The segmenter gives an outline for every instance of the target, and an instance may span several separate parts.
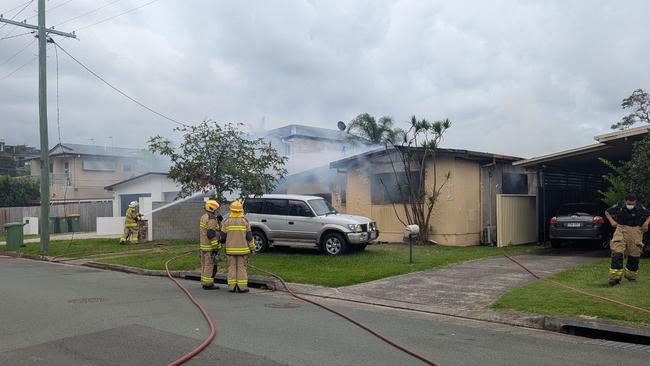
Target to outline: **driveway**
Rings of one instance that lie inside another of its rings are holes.
[[[484,319],[497,320],[505,313],[492,311],[485,308],[509,290],[535,280],[532,276],[505,257],[495,257],[486,259],[465,262],[438,269],[411,273],[351,286],[342,287],[334,289],[314,286],[292,285],[296,290],[302,293],[395,307],[402,307],[430,312]],[[516,256],[519,261],[542,276],[547,276],[602,257],[603,251],[556,251],[536,254],[524,254]],[[525,324],[531,320],[523,316],[522,320]]]

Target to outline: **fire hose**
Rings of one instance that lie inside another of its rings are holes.
[[[169,269],[169,263],[177,259],[194,252],[187,252],[170,259],[165,262],[165,268],[167,277],[177,285],[186,295],[189,299],[199,310],[209,325],[210,333],[207,338],[192,350],[180,358],[168,364],[168,366],[174,366],[181,365],[193,358],[205,349],[213,340],[216,334],[214,322],[204,307],[192,296],[190,292],[175,279],[172,276]]]
[[[376,331],[371,329],[358,321],[325,305],[298,295],[292,291],[281,277],[271,272],[261,269],[250,264],[248,264],[249,267],[256,270],[267,274],[277,279],[291,296],[319,307],[336,315],[348,321],[371,334],[386,343],[411,356],[423,362],[428,365],[434,366],[438,366],[440,365],[422,355],[419,354],[395,342]]]
[[[512,257],[507,254],[503,249],[502,254],[508,259],[523,269],[535,278],[554,285],[559,286],[568,290],[599,300],[615,304],[624,307],[637,311],[646,313],[650,314],[650,310],[648,309],[632,305],[613,299],[607,297],[594,294],[588,292],[557,281],[546,278],[540,276]]]

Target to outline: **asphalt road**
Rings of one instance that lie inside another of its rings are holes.
[[[19,259],[0,258],[0,365],[164,365],[190,350],[208,334],[207,325],[191,303],[169,280]],[[400,352],[343,320],[312,305],[293,300],[285,294],[257,291],[247,294],[231,294],[224,290],[202,291],[196,282],[184,281],[212,315],[218,327],[216,341],[189,365],[420,365],[418,361]],[[626,345],[612,344],[560,334],[340,302],[328,301],[330,305],[443,365],[645,365],[650,357],[650,351],[625,349]]]

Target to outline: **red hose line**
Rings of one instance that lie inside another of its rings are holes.
[[[502,254],[508,259],[516,264],[522,268],[534,277],[541,280],[564,288],[599,300],[612,303],[620,306],[629,308],[633,310],[650,314],[650,310],[645,308],[640,307],[602,296],[590,293],[585,291],[557,281],[541,277],[537,274],[515,259],[510,256],[502,250]]]
[[[295,293],[288,287],[283,279],[277,275],[249,264],[248,266],[254,269],[267,274],[279,280],[280,282],[289,294],[298,299],[312,304],[332,313],[348,321],[373,335],[379,339],[385,342],[403,352],[431,366],[440,366],[437,363],[389,339],[378,332],[373,330],[361,323],[348,316],[337,311],[327,306],[298,295]]]
[[[167,277],[172,281],[186,294],[189,299],[199,310],[209,325],[210,329],[210,333],[206,339],[191,351],[180,358],[168,364],[168,366],[174,366],[181,365],[193,358],[205,349],[213,340],[216,334],[214,322],[206,310],[191,294],[185,287],[180,284],[180,282],[173,278],[168,267],[169,263],[183,256],[190,254],[192,252],[188,252],[170,259],[165,262],[165,268]]]

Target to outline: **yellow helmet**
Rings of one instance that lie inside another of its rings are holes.
[[[242,213],[243,211],[243,206],[241,202],[242,201],[236,200],[230,204],[230,211],[233,213]]]
[[[220,206],[216,200],[207,200],[205,204],[205,210],[208,212],[212,213],[216,212],[219,208]]]

